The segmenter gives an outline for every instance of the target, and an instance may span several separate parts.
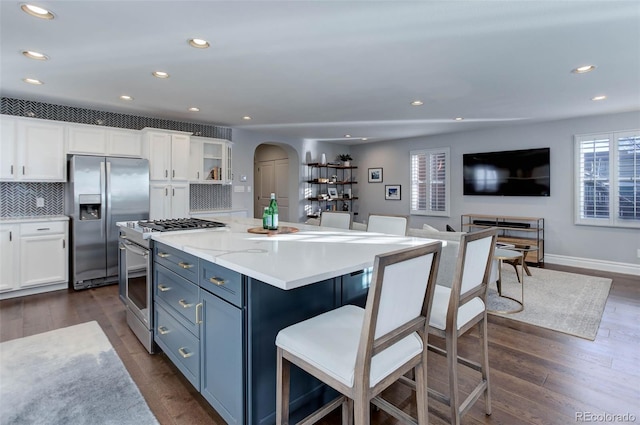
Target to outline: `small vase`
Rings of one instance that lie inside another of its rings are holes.
[[[322,153],[321,155],[321,159],[320,163],[324,165],[325,163],[326,165],[326,157],[325,153]]]
[[[350,161],[343,161],[343,166],[348,167],[350,166]]]

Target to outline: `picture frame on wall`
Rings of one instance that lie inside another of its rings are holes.
[[[401,185],[385,185],[385,200],[401,200]]]
[[[381,183],[383,180],[383,169],[381,168],[369,168],[368,171],[368,182],[371,183]]]

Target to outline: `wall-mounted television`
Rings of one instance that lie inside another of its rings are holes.
[[[538,148],[532,149],[463,154],[463,195],[515,196],[550,196],[550,148]]]

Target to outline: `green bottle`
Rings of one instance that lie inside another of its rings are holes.
[[[269,209],[269,207],[264,207],[263,218],[263,229],[269,229],[271,225],[271,213]]]
[[[271,221],[269,229],[272,230],[277,230],[278,228],[279,223],[278,214],[278,208],[275,193],[271,193],[271,198],[269,206],[270,213],[271,217]]]

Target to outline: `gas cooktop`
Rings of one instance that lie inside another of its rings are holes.
[[[204,229],[225,227],[225,224],[220,222],[210,221],[194,218],[180,218],[176,219],[156,220],[142,220],[138,221],[138,226],[149,229],[152,231],[157,231],[161,232],[186,230],[195,229]]]

